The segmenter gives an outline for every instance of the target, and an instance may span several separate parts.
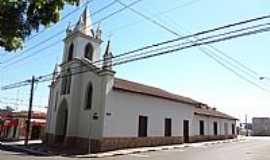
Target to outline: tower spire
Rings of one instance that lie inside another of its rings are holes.
[[[94,37],[93,27],[92,24],[90,10],[89,11],[88,6],[86,6],[76,25],[74,29],[75,33],[77,31],[78,33],[78,31],[85,34],[90,36],[93,37]]]
[[[105,52],[103,56],[103,61],[104,59],[103,65],[103,69],[112,70],[112,60],[113,56],[112,54],[110,40],[109,40],[107,44]]]
[[[55,80],[56,82],[57,75],[59,75],[60,71],[60,70],[59,66],[56,62],[53,74],[53,79],[52,77],[54,83]]]
[[[101,28],[100,23],[99,23],[96,30],[95,34],[95,38],[99,40],[101,40],[101,36],[102,32]]]
[[[71,27],[71,23],[70,21],[66,29],[66,34],[68,35],[72,32]]]

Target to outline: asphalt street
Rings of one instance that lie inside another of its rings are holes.
[[[150,152],[139,154],[134,154],[121,156],[117,156],[104,158],[91,158],[91,160],[141,160],[139,159],[146,160],[270,160],[270,138],[261,137],[257,138],[251,138],[247,140],[242,142],[224,143],[205,146],[193,147],[189,147],[181,149]],[[7,151],[3,148],[0,151],[0,160],[34,160],[43,159],[47,160],[58,159],[88,159],[86,158],[75,158],[54,156],[52,157],[42,157],[32,156],[22,153]]]

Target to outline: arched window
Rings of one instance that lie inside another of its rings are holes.
[[[66,94],[69,94],[70,93],[71,81],[72,75],[70,69],[68,69],[67,72],[66,76],[67,76],[66,90]]]
[[[73,53],[74,47],[73,43],[72,43],[69,48],[68,53],[67,62],[71,61],[73,58]]]
[[[86,104],[85,102],[86,106],[85,104],[85,109],[91,109],[92,107],[92,102],[93,92],[93,88],[92,83],[90,83],[87,89],[86,96]]]
[[[62,79],[61,88],[61,95],[64,95],[66,91],[66,89],[67,79],[65,75],[64,75]]]
[[[55,98],[54,111],[58,110],[57,109],[58,99],[58,92],[56,92]]]
[[[67,69],[67,70],[63,77],[62,76],[63,80],[62,78],[61,94],[63,95],[64,94],[68,94],[70,93],[71,79],[72,75],[70,69]]]
[[[85,53],[84,54],[85,58],[90,59],[88,60],[92,61],[93,53],[93,46],[89,43],[88,43],[85,48]]]

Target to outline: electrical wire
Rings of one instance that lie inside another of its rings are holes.
[[[58,22],[51,25],[50,28],[55,26],[61,22],[62,21],[66,19],[70,16],[78,11],[83,7],[87,5],[91,2],[95,0],[87,0],[85,3],[78,7],[73,10],[62,17]],[[35,34],[31,36],[27,39],[27,43],[28,42],[32,40],[37,37],[43,33],[48,29],[46,27],[42,29],[42,30]],[[5,61],[0,63],[0,64],[7,63],[7,62],[10,61],[8,60],[13,58],[17,56],[15,55],[13,56],[7,60]],[[25,53],[25,51],[24,51],[21,53],[19,54]]]
[[[66,29],[62,29],[64,30],[61,30],[49,37],[45,39],[33,46],[21,52],[19,56],[13,57],[10,58],[4,61],[0,62],[2,65],[11,61],[12,61],[20,56],[21,56],[38,47],[59,36],[63,33],[66,32]],[[84,27],[84,29],[89,28],[100,23],[105,20],[121,12],[127,8],[124,7],[120,9],[119,9],[112,13],[100,19],[91,25],[89,26]],[[101,8],[94,12],[93,13],[92,15],[95,15],[108,8],[114,4],[115,3],[113,0],[113,2],[106,6]],[[129,6],[130,6],[134,5],[143,0],[137,0],[129,4]],[[11,65],[10,64],[6,64],[8,65],[3,66],[3,68],[8,68],[6,67]],[[75,26],[75,23],[74,25],[71,26]],[[61,42],[60,40],[59,42]],[[12,64],[14,64],[13,62]]]
[[[94,1],[95,0],[87,0],[87,1],[78,7],[76,7],[76,8],[65,15],[56,23],[50,26],[51,27],[56,26],[60,22],[66,19],[70,16],[78,11],[82,8],[86,6],[90,3]],[[47,28],[45,28],[36,34],[30,37],[29,37],[28,41],[32,40],[33,39],[47,30]]]
[[[209,54],[213,54],[216,56],[214,60],[217,62],[220,62],[220,60],[219,61],[215,60],[218,58],[224,61],[228,63],[235,68],[236,68],[248,75],[257,80],[259,79],[259,78],[249,73],[250,72],[257,75],[257,73],[246,66],[242,64],[238,61],[229,56],[224,52],[223,52],[215,47],[210,45],[206,45],[213,49],[217,52],[220,53],[226,57],[239,65],[243,68],[247,69],[249,72],[246,71],[235,65],[234,65],[227,60],[219,56],[212,51],[210,50],[206,50],[199,46],[199,50],[209,57],[212,58],[215,56],[209,56]],[[162,24],[150,17],[130,7],[129,8],[131,11],[147,20],[160,27],[170,33],[179,37],[183,37],[182,36],[173,30],[166,26]],[[257,83],[254,82],[249,80],[246,81],[250,83],[253,85]],[[119,0],[117,0],[121,5],[125,6],[126,5]],[[221,64],[224,68],[225,63],[218,63]],[[243,77],[236,74],[239,78]],[[195,36],[191,38],[198,38]],[[234,71],[233,74],[238,73]],[[225,67],[227,69],[231,67]],[[241,78],[245,80],[247,79],[245,78]],[[260,25],[263,26],[264,26],[264,24]],[[270,25],[268,24],[266,23],[266,25]],[[233,69],[229,69],[230,71]],[[234,32],[236,31],[231,31]],[[260,26],[259,24],[258,26]],[[261,88],[260,86],[259,88]]]
[[[115,66],[119,65],[136,61],[146,59],[163,55],[176,52],[182,50],[198,46],[200,46],[215,43],[233,39],[235,38],[239,38],[245,36],[249,36],[249,35],[261,33],[270,31],[270,27],[266,27],[264,28],[255,30],[237,34],[227,36],[213,39],[207,40],[209,41],[204,41],[192,42],[190,45],[180,46],[177,48],[171,49],[164,51],[152,54],[134,58],[119,62],[111,64],[113,65],[111,66]],[[16,88],[22,86],[29,85],[29,81],[31,81],[32,80],[28,80],[20,82],[13,84],[6,86],[2,87],[2,89],[7,89]],[[62,78],[73,75],[80,74],[91,71],[96,71],[100,70],[99,68],[95,68],[93,69],[76,72],[68,75],[60,75],[60,78]],[[46,75],[47,79],[43,80],[41,79],[44,77],[40,76],[39,79],[41,81],[37,81],[37,83],[48,81],[53,79],[49,78],[48,79],[48,75]]]

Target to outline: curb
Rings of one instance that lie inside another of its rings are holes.
[[[242,142],[246,140],[246,139],[239,138],[239,139],[224,140],[207,142],[198,143],[182,144],[170,146],[147,147],[140,148],[136,148],[124,150],[119,150],[101,153],[86,155],[79,155],[73,157],[75,158],[100,158],[113,157],[125,155],[137,154],[149,152],[164,151],[182,149],[184,149],[192,147],[198,147],[214,145],[219,144],[229,143]],[[20,151],[18,152],[23,152],[27,153],[31,155],[40,156],[54,156],[54,155],[47,152],[44,152],[28,148],[26,148],[23,146],[12,145],[4,144],[0,142],[0,146],[7,147],[11,149],[14,149]]]
[[[125,155],[138,154],[147,152],[164,151],[180,149],[185,149],[190,147],[207,146],[219,144],[230,143],[241,142],[245,140],[246,139],[234,139],[230,140],[226,140],[207,142],[199,143],[183,144],[172,146],[167,146],[153,147],[149,147],[126,150],[121,150],[108,152],[95,154],[85,155],[80,155],[74,157],[76,158],[103,158],[120,156]],[[194,145],[195,144],[197,145]]]
[[[23,147],[24,146],[11,145],[5,144],[1,144],[0,142],[0,145],[4,147],[9,147],[7,148],[18,150],[18,151],[27,153],[32,155],[39,156],[52,156],[48,153],[39,151]]]

